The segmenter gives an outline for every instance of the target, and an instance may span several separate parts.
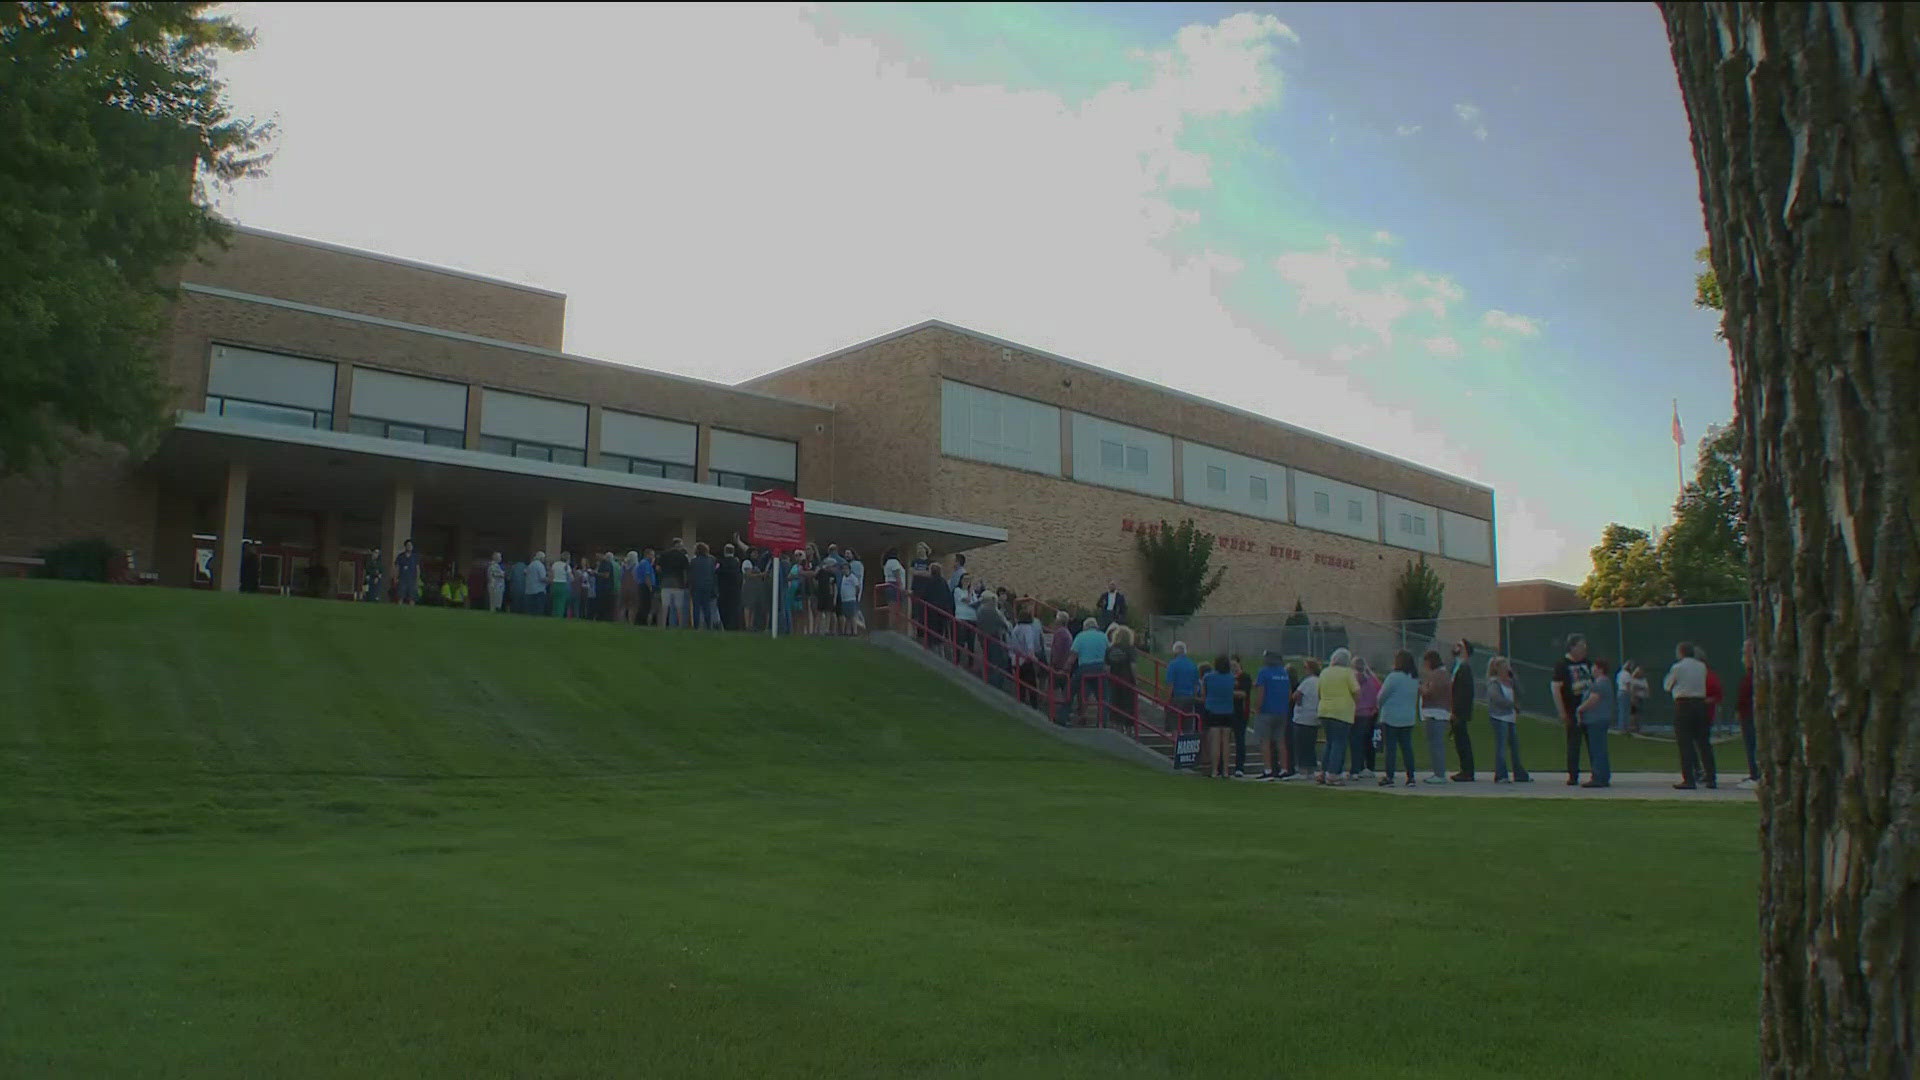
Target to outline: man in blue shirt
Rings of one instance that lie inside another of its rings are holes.
[[[1173,718],[1179,726],[1189,722],[1196,707],[1196,696],[1199,677],[1198,666],[1187,653],[1187,645],[1183,642],[1176,642],[1173,646],[1173,659],[1169,661],[1166,667],[1167,690],[1170,704],[1177,715]]]
[[[1584,788],[1610,788],[1610,760],[1607,738],[1615,717],[1616,702],[1610,664],[1601,658],[1592,661],[1592,678],[1584,701],[1578,706],[1577,715],[1589,748],[1591,764],[1591,777],[1579,785]]]
[[[1260,705],[1253,724],[1254,735],[1261,742],[1266,769],[1258,779],[1265,781],[1279,780],[1290,768],[1290,754],[1286,744],[1287,725],[1291,715],[1291,680],[1279,654],[1270,650],[1264,654],[1264,664],[1255,679],[1255,687],[1260,696]]]
[[[1075,663],[1066,713],[1070,718],[1078,713],[1084,701],[1100,702],[1104,700],[1102,681],[1106,668],[1105,660],[1109,642],[1107,636],[1098,629],[1096,620],[1090,617],[1084,621],[1082,630],[1073,638],[1071,649]]]

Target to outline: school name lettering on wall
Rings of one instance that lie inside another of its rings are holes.
[[[1268,557],[1283,561],[1311,561],[1315,566],[1352,571],[1357,569],[1357,559],[1308,551],[1287,545],[1260,542],[1249,538],[1224,535],[1215,535],[1216,548],[1223,551],[1258,554],[1263,551]],[[1141,533],[1152,535],[1161,532],[1162,523],[1158,521],[1123,519],[1120,530],[1124,533]]]

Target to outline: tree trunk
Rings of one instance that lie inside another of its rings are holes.
[[[1912,1078],[1920,1073],[1915,994],[1920,968],[1920,430],[1920,7],[1896,3],[1792,4],[1662,4],[1686,108],[1735,372],[1755,604],[1763,779],[1761,794],[1761,1049],[1766,1077]]]

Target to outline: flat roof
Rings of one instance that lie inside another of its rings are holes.
[[[927,329],[943,329],[991,344],[1013,349],[1066,366],[1115,379],[1321,441],[1408,469],[1490,493],[1491,486],[1261,414],[1192,394],[1145,379],[1043,350],[938,319],[929,319],[822,355],[777,369],[744,381],[737,385],[746,387],[773,377],[798,370]]]
[[[1534,578],[1536,579],[1521,579],[1502,581],[1497,582],[1497,587],[1501,587],[1529,585],[1543,585],[1566,589],[1570,591],[1577,590],[1578,586],[1568,583],[1552,579]]]
[[[377,260],[401,266],[561,299],[566,299],[566,294],[521,283],[459,270],[382,253],[259,228],[228,221],[227,225],[237,233],[285,242],[332,252]]]

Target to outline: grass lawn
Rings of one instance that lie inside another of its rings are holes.
[[[0,594],[0,1077],[951,1076],[1648,1077],[1752,1075],[1756,1068],[1755,808],[1747,805],[1380,798],[1363,792],[1190,781],[1079,753],[980,707],[916,667],[859,643],[700,636],[447,611],[10,581]]]

